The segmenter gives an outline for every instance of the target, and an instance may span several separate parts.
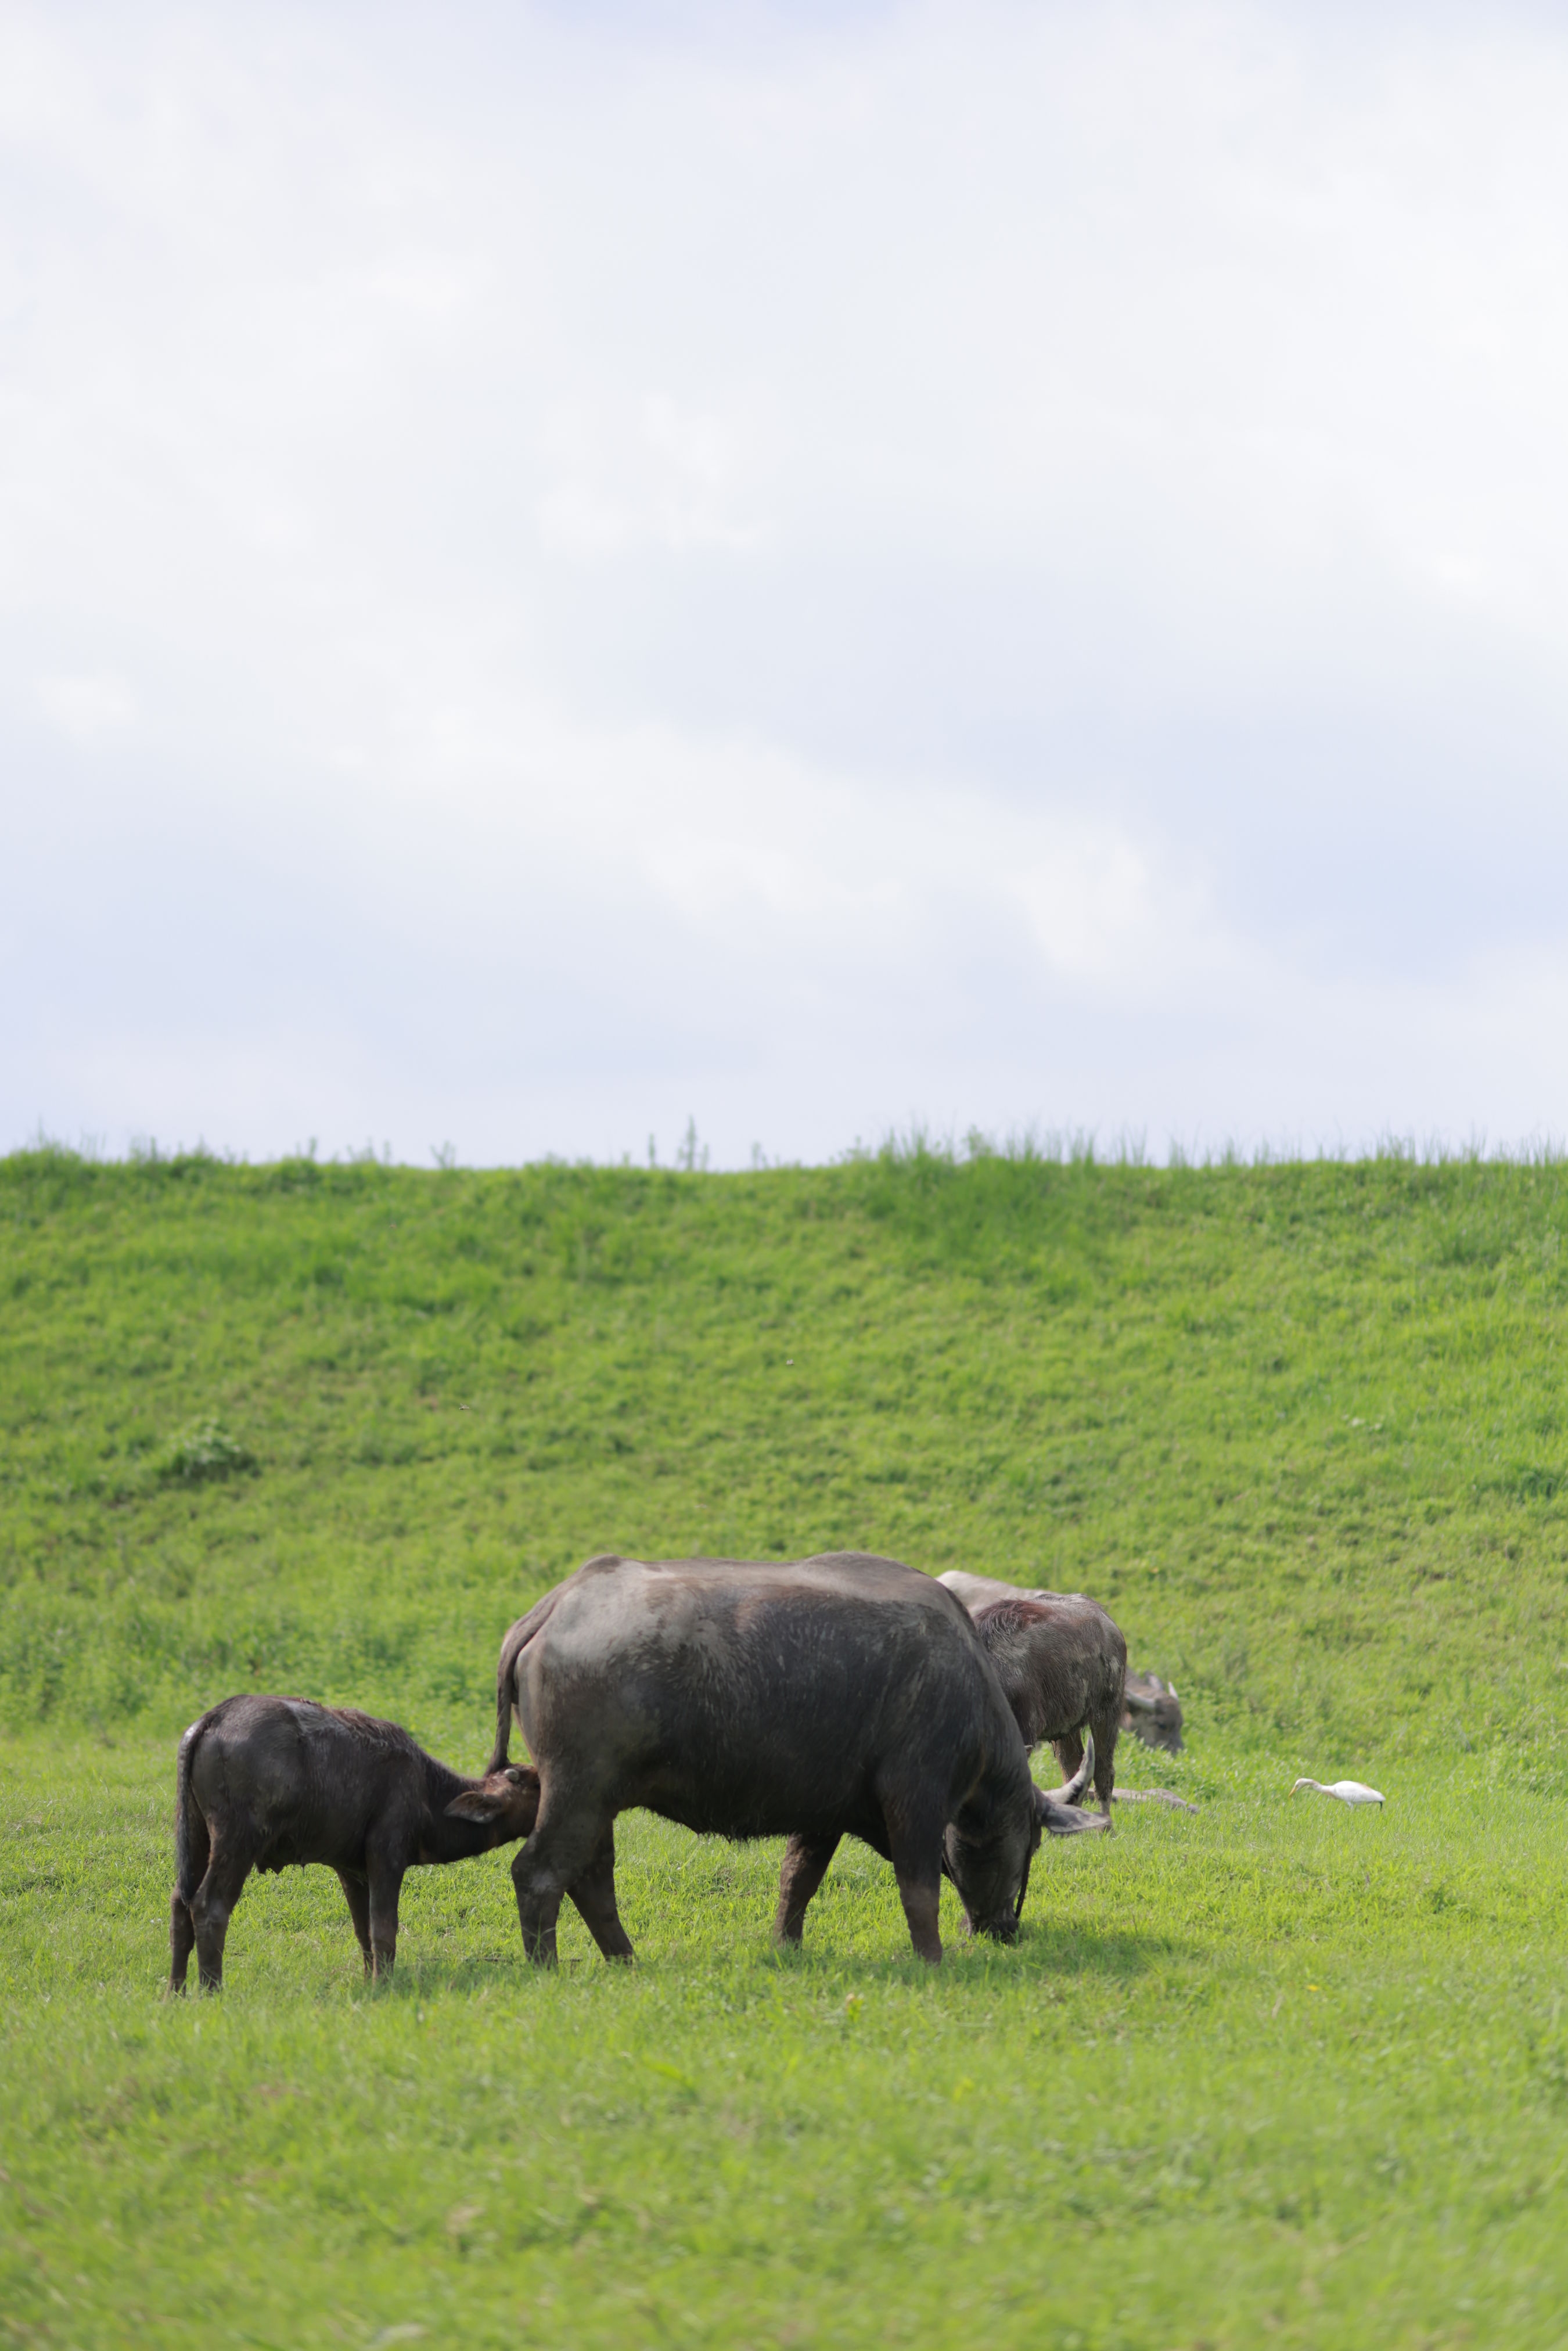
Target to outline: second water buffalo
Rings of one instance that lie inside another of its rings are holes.
[[[1114,1782],[1114,1756],[1124,1708],[1127,1652],[1123,1634],[1104,1609],[1085,1595],[1022,1589],[992,1578],[951,1570],[937,1580],[958,1597],[975,1623],[1029,1749],[1051,1741],[1065,1777],[1077,1771],[1084,1754],[1083,1736],[1092,1737],[1094,1784],[1103,1813],[1108,1817]]]
[[[512,1865],[525,1950],[537,1962],[553,1962],[559,1901],[571,1898],[607,1959],[632,1955],[615,1905],[613,1822],[618,1812],[642,1806],[696,1831],[737,1837],[789,1836],[775,1934],[798,1941],[805,1911],[844,1834],[858,1836],[892,1862],[915,1953],[939,1961],[939,1879],[951,1876],[974,1930],[1011,1940],[1042,1826],[1061,1834],[1103,1823],[1074,1807],[1084,1782],[1050,1793],[1035,1788],[1017,1724],[968,1615],[936,1583],[897,1562],[843,1552],[788,1563],[698,1560],[646,1562],[609,1554],[591,1560],[509,1629],[499,1655],[495,1771],[505,1769],[514,1713],[541,1781],[538,1825]]]

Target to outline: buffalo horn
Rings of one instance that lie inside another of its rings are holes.
[[[1094,1773],[1095,1753],[1092,1730],[1086,1729],[1084,1735],[1084,1751],[1078,1770],[1071,1779],[1056,1791],[1050,1792],[1057,1802],[1067,1805],[1076,1805]]]
[[[1085,1732],[1085,1751],[1078,1771],[1067,1783],[1053,1792],[1036,1787],[1036,1809],[1043,1826],[1053,1835],[1103,1830],[1110,1824],[1104,1815],[1098,1812],[1089,1813],[1076,1808],[1094,1771],[1094,1750],[1092,1734]]]
[[[1036,1808],[1042,1827],[1050,1834],[1057,1836],[1107,1830],[1111,1824],[1107,1816],[1097,1810],[1087,1811],[1061,1805],[1054,1795],[1043,1790],[1037,1789]]]

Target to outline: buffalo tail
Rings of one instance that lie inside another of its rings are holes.
[[[496,1744],[486,1774],[493,1773],[507,1767],[514,1703],[517,1664],[523,1650],[541,1628],[554,1607],[560,1590],[559,1586],[545,1595],[525,1616],[515,1623],[504,1636],[497,1662]]]

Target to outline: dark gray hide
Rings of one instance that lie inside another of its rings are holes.
[[[504,1769],[477,1781],[455,1772],[425,1753],[404,1729],[359,1713],[281,1696],[241,1695],[224,1700],[186,1730],[177,1761],[176,1884],[171,1905],[171,1991],[183,1991],[193,1946],[204,1989],[221,1985],[227,1921],[251,1869],[279,1871],[290,1864],[324,1863],[339,1875],[369,1973],[387,1975],[394,1965],[401,1881],[410,1865],[463,1859],[530,1834],[538,1808],[538,1777],[530,1770]]]
[[[1016,1724],[967,1616],[937,1583],[901,1563],[860,1554],[828,1554],[796,1563],[593,1558],[509,1630],[499,1653],[495,1770],[504,1766],[514,1709],[541,1780],[538,1823],[512,1866],[525,1949],[534,1961],[553,1962],[559,1900],[570,1896],[607,1959],[632,1956],[615,1906],[613,1820],[622,1810],[642,1806],[703,1834],[789,1836],[775,1933],[798,1941],[804,1912],[842,1835],[855,1834],[893,1862],[915,1952],[939,1960],[938,1883],[946,1867],[977,1930],[1010,1940],[1042,1823],[1060,1834],[1102,1823],[1071,1808],[1082,1786],[1049,1796],[1035,1788]]]
[[[1092,1733],[1095,1786],[1103,1813],[1108,1817],[1114,1782],[1114,1754],[1123,1716],[1126,1653],[1124,1635],[1105,1610],[1085,1596],[1016,1587],[999,1580],[952,1570],[937,1579],[967,1608],[989,1656],[1029,1750],[1047,1740],[1052,1744],[1065,1779],[1077,1772],[1083,1758],[1083,1733]]]
[[[1182,1753],[1184,1747],[1182,1709],[1174,1687],[1155,1675],[1133,1672],[1127,1676],[1122,1727],[1130,1729],[1147,1746],[1174,1754]]]

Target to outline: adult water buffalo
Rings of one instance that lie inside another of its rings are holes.
[[[1173,1684],[1154,1673],[1128,1672],[1121,1728],[1132,1730],[1145,1745],[1177,1755],[1185,1750],[1183,1710]]]
[[[589,1561],[507,1631],[497,1664],[497,1734],[490,1771],[505,1769],[514,1711],[541,1780],[538,1825],[512,1865],[525,1951],[533,1961],[553,1963],[560,1897],[570,1896],[606,1958],[632,1956],[615,1905],[613,1822],[619,1811],[643,1806],[700,1833],[789,1836],[774,1933],[799,1941],[805,1911],[842,1835],[854,1834],[892,1861],[915,1953],[939,1962],[938,1894],[944,1867],[953,1879],[974,1930],[1011,1940],[1042,1825],[1058,1834],[1103,1824],[1075,1808],[1089,1772],[1051,1795],[1034,1786],[1017,1725],[968,1616],[936,1582],[894,1561],[841,1552],[789,1563],[699,1560],[645,1562],[608,1554]]]
[[[1126,1656],[1124,1636],[1103,1607],[1082,1594],[1060,1594],[1039,1589],[1027,1590],[990,1578],[952,1570],[938,1579],[969,1611],[1029,1749],[1051,1741],[1065,1778],[1078,1772],[1084,1755],[1083,1734],[1091,1734],[1094,1783],[1103,1813],[1108,1818],[1114,1782],[1114,1755],[1124,1708]]]

